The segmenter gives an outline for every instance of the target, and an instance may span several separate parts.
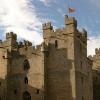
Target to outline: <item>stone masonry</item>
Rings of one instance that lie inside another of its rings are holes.
[[[93,62],[93,68],[92,66],[93,71],[92,69],[93,77],[93,100],[100,100],[100,48],[96,48],[95,51],[95,55],[92,57],[91,58]]]
[[[65,19],[65,24],[64,28],[61,28],[54,30],[53,27],[50,22],[43,24],[43,36],[44,40],[41,44],[36,46],[32,46],[32,43],[28,41],[24,40],[24,42],[17,42],[17,35],[12,32],[6,34],[6,38],[5,41],[0,41],[0,94],[0,100],[93,100],[93,93],[92,94],[93,89],[92,80],[92,67],[93,61],[94,60],[89,57],[87,57],[87,33],[85,29],[84,28],[82,32],[77,29],[77,22],[75,18],[73,17],[68,17],[66,14]],[[98,99],[94,99],[95,100],[100,100]]]

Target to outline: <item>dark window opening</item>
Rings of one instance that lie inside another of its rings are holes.
[[[84,80],[82,76],[81,78],[81,84],[82,82],[82,85]]]
[[[36,91],[36,94],[40,94],[38,93],[40,92],[38,88]]]
[[[82,51],[82,44],[80,42],[80,51]]]
[[[0,85],[1,87],[1,83],[0,81]]]
[[[14,93],[15,94],[17,94],[17,90],[15,88]]]
[[[98,79],[97,75],[95,78],[95,81],[99,80]]]
[[[84,97],[82,95],[82,100],[84,100]]]
[[[1,56],[3,57],[4,60],[5,58],[5,56]]]
[[[25,91],[23,94],[23,100],[31,100],[31,96],[29,92]]]
[[[59,41],[55,40],[55,45],[56,49],[58,46],[58,42]]]
[[[27,84],[28,84],[28,78],[26,76],[24,79],[24,83]]]
[[[83,65],[81,60],[81,68],[82,70],[82,65]]]
[[[24,65],[24,70],[28,70],[30,67],[28,60],[26,60],[28,59],[24,60],[23,67]]]

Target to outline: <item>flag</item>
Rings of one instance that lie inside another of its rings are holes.
[[[75,9],[73,8],[69,8],[68,11],[69,9],[69,13],[71,13],[75,12]]]

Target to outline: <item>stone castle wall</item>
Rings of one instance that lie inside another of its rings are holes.
[[[56,100],[92,100],[92,61],[87,58],[87,33],[84,29],[81,33],[77,28],[77,22],[75,18],[71,17],[65,16],[65,24],[64,28],[54,30],[53,27],[50,22],[48,23],[43,24],[43,34],[44,42],[37,46],[32,46],[32,43],[28,41],[21,42],[17,42],[17,36],[12,32],[6,34],[6,40],[4,41],[0,41],[0,55],[2,62],[0,65],[0,68],[3,70],[0,72],[1,84],[3,84],[1,93],[1,97],[3,100]],[[4,85],[2,80],[4,80]],[[4,94],[6,98],[4,99]]]

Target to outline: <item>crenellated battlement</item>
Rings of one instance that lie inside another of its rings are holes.
[[[95,51],[95,55],[93,55],[93,60],[95,60],[100,59],[100,48],[96,48]]]
[[[51,22],[47,22],[49,23],[44,23],[42,26],[43,30],[43,34],[44,32],[43,37],[44,39],[54,36],[54,32],[53,27],[51,24]]]
[[[73,17],[68,17],[66,14],[65,16],[65,27],[63,28],[59,28],[55,30],[54,31],[52,24],[51,26],[51,22],[45,23],[44,23],[42,27],[43,27],[43,38],[47,40],[48,39],[52,37],[56,37],[58,35],[63,34],[75,33],[75,32],[77,29],[77,22],[75,18]],[[58,34],[58,33],[59,33],[60,34]]]
[[[17,42],[17,37],[16,33],[10,32],[6,34],[6,38],[4,41],[0,40],[0,66],[1,70],[0,73],[1,77],[0,78],[4,80],[2,82],[0,79],[1,88],[0,93],[1,93],[0,97],[1,99],[14,100],[28,99],[37,100],[44,100],[42,99],[49,100],[80,100],[78,99],[92,100],[90,96],[92,95],[92,83],[92,68],[91,70],[92,62],[91,57],[87,58],[87,32],[84,28],[81,32],[77,28],[77,22],[75,18],[73,17],[68,17],[66,14],[65,19],[65,23],[64,27],[60,28],[54,29],[50,22],[43,24],[43,36],[44,40],[41,44],[34,46],[31,44],[33,43],[27,40],[24,40],[20,42]],[[96,49],[96,54],[100,54],[100,49]],[[87,87],[89,88],[84,88],[84,86]],[[82,88],[83,85],[83,89]]]
[[[49,30],[47,29],[52,30],[53,30],[53,25],[52,27],[51,22],[47,22],[49,23],[45,23],[41,26],[43,26],[43,30]]]
[[[79,31],[77,28],[77,21],[74,17],[70,17],[66,15],[65,16],[65,26],[62,28],[58,28],[54,30],[53,29],[53,25],[52,27],[51,22],[45,23],[43,25],[43,35],[44,41],[48,43],[48,42],[50,39],[51,38],[55,38],[55,39],[59,37],[60,35],[60,39],[62,36],[64,40],[65,38],[66,40],[67,36],[71,35],[69,36],[76,37],[85,44],[87,44],[87,32],[84,28],[82,31]]]
[[[98,55],[100,55],[100,48],[96,48],[95,50],[95,54]]]
[[[24,40],[24,45],[27,46],[32,46],[32,43],[30,41],[26,40]]]
[[[19,42],[18,43],[18,47],[21,48],[24,46],[23,42],[21,41]]]
[[[87,31],[83,28],[81,32],[83,37],[87,37]]]
[[[81,41],[83,41],[83,43],[87,44],[87,31],[84,29],[81,30],[83,31],[79,31],[78,29],[77,36]]]
[[[73,17],[68,17],[66,14],[65,17],[65,24],[66,26],[71,25],[73,25],[76,29],[77,27],[77,20]]]
[[[64,42],[63,40],[65,40],[66,40],[68,36],[75,37],[76,37],[82,41],[82,42],[86,44],[87,42],[87,32],[84,28],[82,31],[79,31],[77,28],[77,21],[74,17],[70,17],[66,15],[65,16],[65,26],[62,28],[58,28],[54,30],[52,24],[51,26],[51,22],[45,23],[44,23],[42,27],[43,27],[43,35],[44,41],[47,45],[48,44],[50,40],[53,44],[58,46],[59,45],[58,42],[59,44],[58,39],[60,39],[61,40],[60,42],[60,46],[61,48]],[[15,33],[11,32],[10,32],[6,34],[6,40],[4,41],[0,41],[0,47],[6,47],[11,49],[9,50],[14,49],[15,51],[15,49],[17,50],[21,48],[21,49],[25,49],[26,47],[26,50],[30,49],[31,46],[32,48],[32,43],[30,41],[24,40],[23,42],[19,42],[15,41],[17,40],[17,35]],[[42,45],[38,45],[34,47],[33,46],[33,51],[40,50],[43,45],[41,44]],[[61,43],[62,40],[63,41],[62,44]]]
[[[13,38],[11,39],[17,40],[17,35],[15,33],[11,32],[7,33],[6,34],[6,39]]]
[[[57,30],[56,28],[54,32],[56,33],[56,37],[58,35],[62,35],[64,33],[64,29],[62,28],[57,28]]]
[[[23,47],[19,48],[19,50],[18,50],[20,53],[20,55],[26,55],[28,57],[33,56],[31,55],[36,56],[41,56],[42,52],[43,52],[43,53],[48,51],[48,46],[43,42],[42,44],[34,46],[27,46],[27,48],[24,44]]]
[[[25,40],[22,42],[23,41],[18,42],[18,46],[19,48],[32,46],[32,42],[28,41],[29,40]]]
[[[2,42],[4,41],[0,40],[0,44],[4,43]]]

